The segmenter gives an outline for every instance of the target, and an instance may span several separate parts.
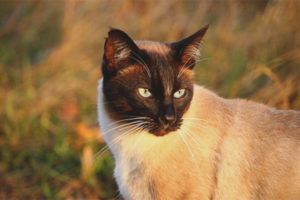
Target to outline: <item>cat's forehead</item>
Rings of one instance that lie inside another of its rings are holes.
[[[151,79],[154,79],[153,83],[156,83],[156,86],[165,90],[164,92],[170,94],[173,87],[176,79],[181,80],[192,79],[193,75],[193,71],[181,68],[180,62],[174,59],[171,46],[168,44],[154,41],[144,40],[134,41],[140,50],[146,51],[147,57],[148,59],[144,60],[147,68],[149,69],[151,75]]]
[[[145,40],[137,40],[139,41],[134,41],[138,47],[142,50],[144,50],[150,53],[152,53],[164,55],[168,54],[170,51],[170,46],[166,44],[158,42]]]
[[[145,60],[148,65],[149,63],[150,70],[154,70],[159,71],[163,73],[165,73],[168,71],[173,71],[174,60],[172,58],[171,49],[169,45],[168,44],[154,41],[150,41],[144,40],[142,41],[135,41],[135,42],[140,50],[145,51],[147,55]]]

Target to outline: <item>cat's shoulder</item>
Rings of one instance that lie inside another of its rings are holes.
[[[202,86],[195,84],[194,87],[195,101],[200,102],[206,102],[206,104],[214,104],[212,107],[220,106],[225,107],[226,110],[230,109],[237,117],[244,117],[249,119],[253,118],[255,120],[261,119],[262,120],[271,119],[277,121],[288,121],[293,122],[300,125],[300,110],[281,110],[277,108],[262,103],[247,99],[243,99],[239,98],[229,99],[221,97],[214,92]]]

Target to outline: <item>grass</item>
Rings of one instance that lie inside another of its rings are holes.
[[[252,99],[282,109],[300,109],[300,0],[224,1],[198,1],[194,0],[184,1],[99,1],[91,0],[87,1],[71,0],[66,1],[32,0],[23,1],[15,0],[1,0],[0,5],[0,127],[0,199],[64,199],[68,198],[105,199],[114,198],[117,194],[117,189],[112,176],[114,163],[109,151],[96,159],[93,155],[104,146],[103,140],[99,137],[96,110],[97,80],[101,77],[100,68],[104,39],[110,27],[120,28],[136,39],[148,39],[171,42],[191,34],[201,27],[209,23],[210,27],[203,44],[203,61],[199,62],[196,69],[196,81],[215,91],[222,96],[229,98],[239,97]]]

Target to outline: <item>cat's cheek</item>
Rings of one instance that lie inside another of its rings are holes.
[[[131,112],[132,112],[133,109],[129,104],[126,99],[118,99],[117,101],[112,104],[108,103],[105,105],[110,113],[110,114],[114,116],[114,118],[118,118],[116,119],[122,118],[122,116],[126,115]]]
[[[182,116],[188,111],[190,107],[190,102],[185,108],[182,113]]]
[[[132,111],[132,107],[127,103],[125,102],[121,104],[120,107],[122,108],[118,109],[118,112],[122,113],[126,113]]]
[[[140,100],[139,104],[140,105],[136,107],[139,108],[144,111],[140,114],[148,115],[152,115],[156,113],[157,111],[157,105],[155,104],[155,100],[153,99],[142,99],[144,100]]]

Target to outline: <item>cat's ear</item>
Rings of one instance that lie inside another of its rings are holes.
[[[182,66],[187,67],[191,69],[195,66],[196,60],[199,59],[200,55],[200,48],[202,39],[206,32],[209,26],[210,25],[206,25],[206,26],[202,28],[198,31],[190,36],[180,41],[172,43],[171,46],[174,51],[175,55],[174,55],[176,59],[179,59],[180,63],[181,61]]]
[[[108,34],[108,36],[105,41],[103,63],[104,64],[108,71],[113,72],[117,71],[119,68],[128,65],[129,60],[130,62],[132,52],[137,52],[138,48],[132,39],[124,32],[120,30],[116,29],[111,29]]]

